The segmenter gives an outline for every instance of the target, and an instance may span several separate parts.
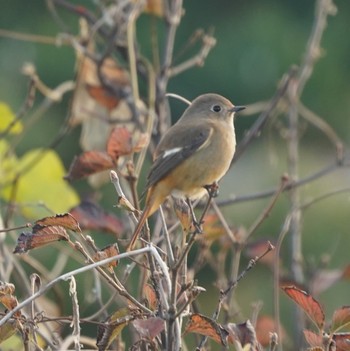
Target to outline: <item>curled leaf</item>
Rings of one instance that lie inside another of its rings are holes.
[[[17,244],[14,250],[14,253],[24,253],[32,249],[35,249],[54,242],[63,240],[68,241],[69,237],[64,227],[60,226],[47,226],[35,225],[32,232],[22,232],[17,240]]]
[[[40,225],[41,227],[46,226],[61,226],[65,228],[66,229],[74,231],[81,231],[78,221],[69,213],[66,213],[62,214],[57,214],[54,216],[46,217],[36,221],[34,225]]]

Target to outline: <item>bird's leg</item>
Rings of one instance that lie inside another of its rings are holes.
[[[207,191],[210,199],[213,198],[217,197],[219,193],[219,186],[217,182],[216,181],[209,185],[205,185],[204,187]]]
[[[202,233],[201,222],[198,222],[195,215],[194,210],[192,206],[192,204],[189,198],[186,198],[186,203],[188,204],[190,212],[192,218],[192,222],[194,226],[195,230],[195,232],[200,233]]]

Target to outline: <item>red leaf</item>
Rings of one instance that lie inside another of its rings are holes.
[[[74,231],[81,231],[78,221],[69,213],[65,213],[63,214],[56,214],[55,216],[47,217],[41,219],[36,221],[34,225],[40,225],[41,227],[46,226],[61,226],[65,228],[66,229]]]
[[[133,325],[143,339],[144,338],[151,340],[155,338],[160,332],[164,330],[165,325],[164,320],[158,317],[151,317],[147,319],[137,319],[132,322]]]
[[[120,156],[127,155],[131,154],[133,152],[132,141],[132,136],[130,132],[127,128],[123,127],[114,127],[108,139],[107,146],[107,153],[116,161]]]
[[[307,342],[311,347],[323,347],[323,340],[322,335],[315,334],[315,333],[309,330],[303,330],[304,335]]]
[[[190,332],[200,334],[211,338],[218,343],[226,347],[227,341],[228,331],[219,324],[211,319],[205,316],[198,314],[191,314],[189,322],[186,327],[185,332]]]
[[[97,204],[89,200],[85,200],[80,203],[80,205],[71,209],[70,212],[78,221],[82,230],[99,230],[108,232],[116,235],[120,235],[123,231],[124,227],[121,221],[114,215],[109,213],[104,210]]]
[[[350,321],[350,306],[344,306],[341,308],[336,310],[333,315],[332,321],[332,325],[331,329],[334,333],[335,332],[349,325]]]
[[[111,157],[105,152],[101,151],[87,151],[79,156],[74,158],[71,165],[67,175],[66,174],[65,179],[71,180],[80,179],[96,173],[111,169],[115,166],[115,164]]]
[[[65,229],[61,226],[45,226],[35,225],[33,228],[33,232],[21,233],[17,240],[17,244],[14,250],[14,253],[23,253],[29,251],[27,250],[38,248],[53,242],[64,240],[69,240],[69,237]]]
[[[324,325],[325,321],[325,316],[323,311],[320,305],[317,300],[316,300],[310,295],[306,292],[297,288],[294,286],[286,286],[282,288],[284,291],[293,301],[299,305],[320,330],[323,330]]]

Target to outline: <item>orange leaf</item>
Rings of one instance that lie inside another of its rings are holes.
[[[47,217],[41,219],[36,221],[34,225],[47,226],[61,226],[65,228],[66,229],[74,231],[81,231],[78,221],[69,213],[65,213],[63,214],[56,214],[55,216]]]
[[[200,314],[191,314],[189,322],[186,327],[185,332],[190,332],[200,334],[212,338],[216,342],[226,347],[228,333],[226,329],[225,329],[219,324],[213,320],[207,317]]]
[[[151,285],[147,284],[145,284],[143,290],[143,292],[150,308],[154,310],[156,309],[158,305],[158,301],[156,293],[154,289]]]
[[[110,245],[109,245],[97,252],[96,253],[93,258],[95,262],[96,261],[101,261],[101,260],[115,256],[119,254],[119,249],[117,244],[112,244]],[[116,261],[113,261],[108,264],[109,269],[112,269],[112,267],[116,267],[118,263],[117,259]]]
[[[14,250],[14,253],[23,253],[29,251],[27,250],[38,248],[53,242],[64,240],[69,240],[69,237],[65,229],[61,226],[45,226],[35,225],[32,232],[22,232],[17,240],[17,244]]]
[[[293,301],[299,305],[320,330],[323,330],[324,325],[325,321],[325,316],[323,311],[320,305],[317,300],[316,300],[310,295],[306,292],[297,288],[294,286],[286,286],[282,288],[284,291]]]
[[[86,89],[89,95],[98,103],[102,106],[106,107],[108,110],[112,110],[116,107],[117,107],[121,99],[117,97],[111,93],[108,89],[101,86],[98,86],[86,84]]]
[[[79,156],[74,158],[71,165],[67,175],[65,179],[71,180],[80,179],[88,176],[105,170],[112,169],[115,165],[112,159],[106,152],[100,151],[87,151]]]

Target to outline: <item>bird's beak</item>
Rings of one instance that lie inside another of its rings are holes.
[[[230,110],[230,111],[236,113],[234,112],[238,112],[246,108],[246,106],[235,106],[231,109]]]

